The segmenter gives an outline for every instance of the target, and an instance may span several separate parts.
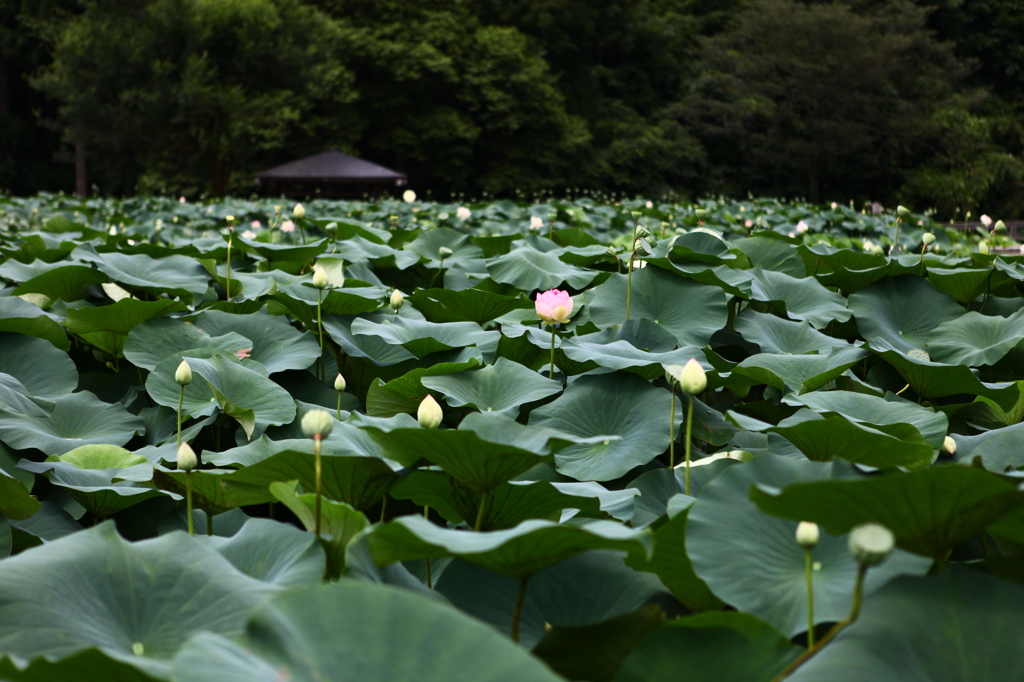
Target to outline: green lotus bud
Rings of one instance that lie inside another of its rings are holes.
[[[191,446],[185,441],[183,441],[177,451],[177,469],[185,471],[190,471],[196,468],[198,461],[196,454]]]
[[[315,266],[312,281],[315,288],[322,289],[327,288],[330,284],[328,276],[325,270],[320,266]]]
[[[797,544],[804,549],[813,549],[818,543],[820,536],[820,530],[816,523],[805,521],[801,521],[797,527],[795,535]]]
[[[342,374],[338,373],[334,382],[334,387],[336,391],[341,392],[345,390],[347,384]]]
[[[176,370],[174,378],[177,383],[182,386],[186,386],[190,384],[192,380],[192,371],[187,361],[182,360]]]
[[[705,372],[701,364],[695,358],[691,358],[683,368],[680,377],[679,386],[683,391],[692,395],[702,392],[706,388],[707,380]]]
[[[294,218],[299,219],[306,217],[306,211],[301,203],[297,203],[294,207],[292,213]]]
[[[696,208],[694,212],[695,215],[699,221],[703,221],[707,217],[708,213],[706,209],[700,208]]]
[[[893,533],[885,526],[875,523],[866,523],[855,527],[851,530],[848,540],[848,549],[856,561],[863,566],[873,566],[879,564],[891,553],[895,546],[895,539]]]
[[[1003,220],[997,220],[993,228],[993,231],[1002,231],[1006,230],[1006,226]]]
[[[420,425],[424,428],[432,429],[437,427],[441,422],[443,417],[443,413],[442,409],[436,400],[429,393],[421,402],[417,410],[417,419]]]
[[[301,428],[304,435],[314,439],[324,439],[329,436],[333,428],[334,419],[327,411],[320,409],[312,409],[304,414],[301,421]]]
[[[982,240],[978,245],[978,252],[983,255],[989,255],[991,250],[988,240]]]
[[[922,235],[922,243],[927,246],[935,242],[936,237],[933,233],[927,232]]]
[[[956,453],[957,447],[956,441],[950,436],[946,436],[943,442],[942,449],[941,449],[943,453],[951,455]]]
[[[901,205],[900,204],[897,208],[898,217],[904,220],[909,220],[912,216],[911,211],[907,208]]]
[[[440,247],[438,251],[440,259],[444,259],[452,255],[453,253],[452,249],[445,247]]]
[[[642,213],[639,211],[631,211],[631,216],[633,219],[635,221],[642,217]]]
[[[636,229],[636,238],[650,237],[650,231],[643,225],[639,225]]]
[[[392,293],[390,297],[390,306],[397,312],[398,309],[401,308],[404,303],[404,297],[402,293],[396,288]]]

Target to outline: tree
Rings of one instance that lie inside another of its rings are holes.
[[[352,77],[339,59],[347,44],[345,33],[325,16],[295,0],[86,0],[84,14],[62,24],[55,32],[54,61],[34,82],[45,92],[61,102],[60,114],[70,140],[89,145],[91,156],[102,155],[110,165],[140,179],[143,189],[199,192],[204,183],[213,195],[223,195],[231,188],[251,187],[251,178],[238,179],[241,171],[253,171],[277,152],[347,146],[358,136],[351,117]]]

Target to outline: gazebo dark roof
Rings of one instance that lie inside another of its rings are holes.
[[[376,193],[390,186],[404,186],[408,176],[377,164],[332,150],[323,153],[281,165],[258,174],[256,178],[257,184],[268,186],[272,189],[279,189],[286,194],[308,192],[309,188],[316,187],[325,195],[341,195],[365,192]]]

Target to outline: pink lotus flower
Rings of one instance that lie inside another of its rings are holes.
[[[568,319],[573,309],[573,300],[567,291],[552,289],[537,295],[535,306],[538,315],[543,321],[561,323]]]
[[[291,220],[287,220],[282,223],[281,228],[280,228],[282,232],[288,232],[290,233],[295,231],[295,223]]]
[[[253,220],[250,226],[254,229],[260,229],[262,225],[260,221],[258,220]]]

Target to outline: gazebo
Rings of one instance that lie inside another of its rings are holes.
[[[332,197],[348,197],[377,196],[392,187],[403,187],[407,182],[407,175],[332,149],[326,152],[278,166],[258,174],[255,181],[269,194],[300,198],[309,196]]]

